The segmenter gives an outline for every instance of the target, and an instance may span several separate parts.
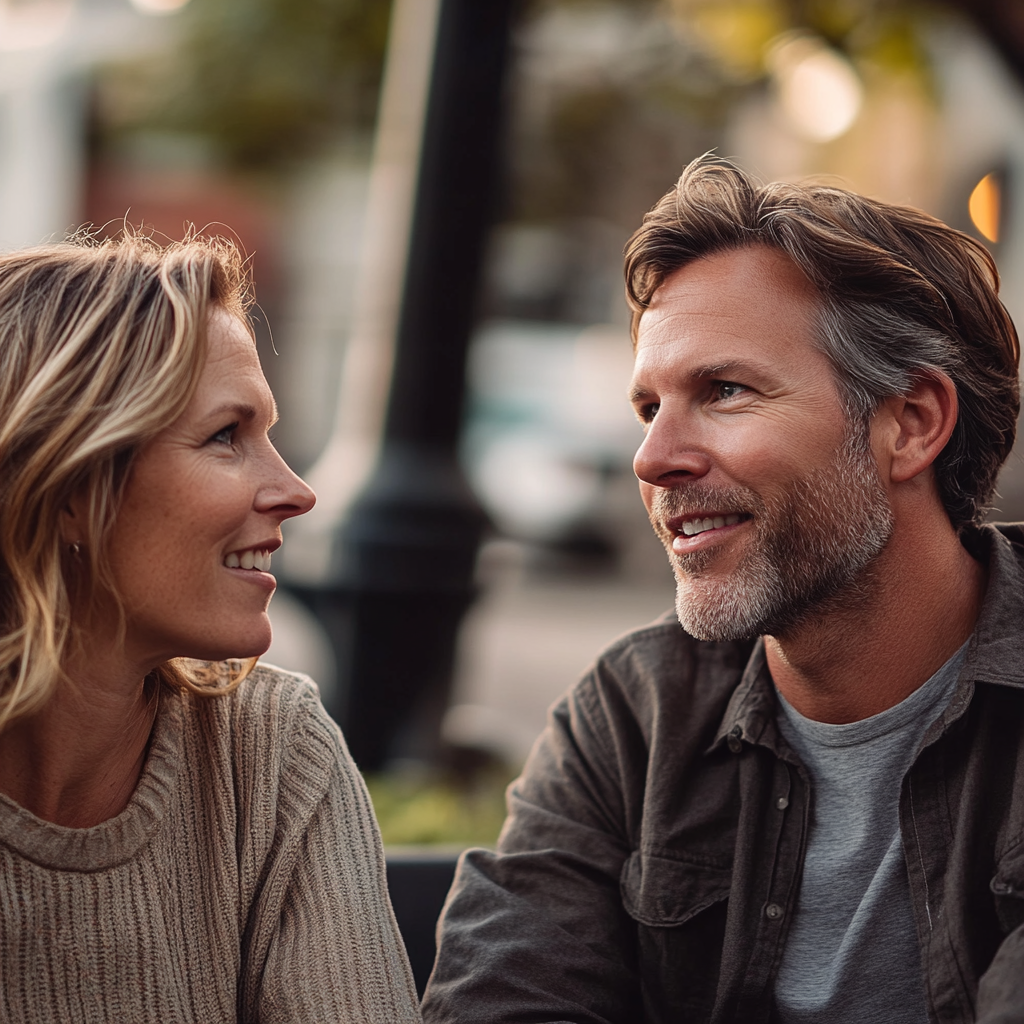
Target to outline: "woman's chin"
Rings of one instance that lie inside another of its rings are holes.
[[[243,637],[220,640],[212,640],[191,646],[179,656],[198,661],[217,662],[235,659],[244,660],[261,657],[270,648],[272,636],[268,621],[265,630],[255,631]]]

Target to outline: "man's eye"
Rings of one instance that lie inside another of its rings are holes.
[[[741,394],[747,390],[743,385],[733,382],[722,381],[716,383],[716,397],[720,400],[728,400]]]
[[[239,424],[236,422],[222,428],[209,438],[210,442],[232,445],[234,441],[234,434]]]
[[[644,404],[637,409],[637,415],[641,423],[645,425],[653,421],[660,407],[657,403]]]

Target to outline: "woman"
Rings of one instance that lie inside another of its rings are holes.
[[[11,1021],[223,1022],[301,1021],[398,1022],[419,1020],[411,976],[386,895],[380,842],[367,796],[337,730],[305,678],[254,664],[271,640],[267,609],[276,581],[268,571],[284,520],[310,510],[315,496],[277,455],[268,433],[277,415],[246,320],[247,287],[241,258],[229,243],[192,240],[165,249],[131,236],[119,242],[71,242],[0,256],[0,1020]]]

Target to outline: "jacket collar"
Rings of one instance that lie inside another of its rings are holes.
[[[979,618],[972,636],[962,675],[977,681],[1024,688],[1024,524],[1000,524],[978,528],[965,538],[968,548],[979,557],[988,561],[989,581]]]
[[[984,682],[1024,689],[1024,524],[1000,524],[972,528],[964,535],[964,543],[974,556],[987,563],[989,571],[988,584],[954,697],[942,720],[945,725],[962,714],[973,693],[973,683]],[[767,666],[763,639],[759,638],[756,643],[708,752],[736,740],[766,745],[782,758],[795,761],[795,756],[778,734],[775,723],[776,700],[773,683]]]

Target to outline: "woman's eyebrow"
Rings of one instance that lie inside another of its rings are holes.
[[[229,402],[218,406],[208,413],[209,419],[228,414],[236,415],[241,419],[248,421],[256,420],[258,413],[256,407],[249,403],[243,402]],[[271,413],[269,422],[271,426],[279,421],[279,411],[276,401],[271,397],[270,404]]]

